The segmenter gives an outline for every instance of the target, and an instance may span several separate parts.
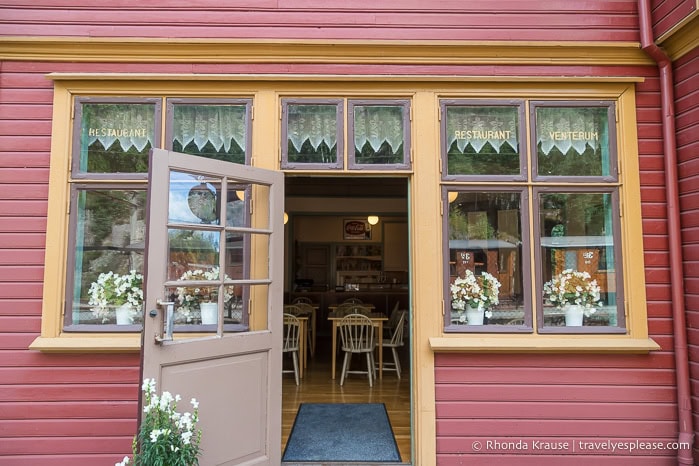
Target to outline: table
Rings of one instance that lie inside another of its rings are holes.
[[[373,313],[368,316],[374,325],[378,330],[379,378],[382,379],[383,373],[383,348],[382,344],[383,340],[383,322],[387,321],[388,317],[381,313]],[[337,317],[331,312],[328,317],[328,318],[332,323],[332,379],[336,379],[336,359],[337,337],[337,332],[338,322],[342,320],[344,316],[342,317]]]
[[[356,303],[356,305],[364,307],[370,310],[371,311],[375,310],[375,306],[372,304],[366,303],[368,304]],[[340,306],[345,303],[339,303],[341,304],[336,304],[328,306],[329,311],[332,313]]]

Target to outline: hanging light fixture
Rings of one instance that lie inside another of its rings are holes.
[[[283,223],[286,224],[288,223],[288,219],[289,219],[288,215],[285,211],[283,215]]]
[[[379,217],[375,215],[371,215],[367,217],[367,219],[368,223],[373,226],[374,225],[376,225],[379,221]]]
[[[454,202],[457,198],[459,193],[457,192],[452,191],[448,193],[448,202],[450,203]]]

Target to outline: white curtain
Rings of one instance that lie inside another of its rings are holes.
[[[150,143],[153,148],[153,142],[155,123],[154,104],[85,104],[83,108],[83,132],[87,137],[87,147],[98,140],[107,150],[117,139],[125,152],[134,147],[140,152]]]
[[[354,106],[354,144],[357,149],[361,150],[367,141],[374,151],[378,151],[382,144],[387,142],[395,154],[403,142],[403,125],[404,119],[402,106]]]
[[[565,154],[572,148],[579,154],[584,153],[588,144],[595,152],[600,148],[608,148],[607,115],[607,107],[590,108],[574,107],[539,107],[536,114],[537,124],[537,146],[541,145],[541,151],[547,156],[553,148],[557,148],[561,153]]]
[[[245,150],[246,146],[246,105],[176,105],[173,118],[173,141],[178,141],[184,148],[193,141],[200,151],[209,141],[216,150],[228,152],[231,146],[231,140],[234,140],[239,147]]]
[[[309,105],[294,104],[288,106],[287,125],[287,136],[299,153],[305,141],[309,140],[314,150],[318,150],[319,145],[323,142],[331,149],[337,144],[337,106],[334,104],[317,104]]]
[[[458,149],[463,152],[469,143],[478,153],[488,142],[498,153],[503,145],[507,143],[516,151],[518,147],[518,107],[473,107],[456,106],[447,108],[447,145],[448,149],[456,140]]]

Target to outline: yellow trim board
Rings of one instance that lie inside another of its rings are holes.
[[[625,337],[617,338],[609,336],[600,337],[593,335],[569,335],[551,336],[547,335],[521,336],[508,334],[506,339],[493,336],[460,335],[453,337],[434,337],[429,339],[431,349],[436,352],[467,352],[490,353],[508,353],[512,352],[521,353],[549,352],[554,353],[568,352],[579,353],[646,353],[660,349],[659,345],[649,338],[641,338],[637,339]]]
[[[137,63],[294,63],[335,64],[341,63],[362,64],[417,64],[430,65],[441,64],[464,65],[486,64],[511,65],[650,65],[654,63],[641,49],[638,42],[570,41],[385,41],[331,40],[279,40],[132,38],[100,38],[10,36],[0,38],[0,59],[21,61]]]
[[[140,334],[114,335],[103,336],[97,335],[86,335],[85,333],[72,335],[64,334],[59,337],[38,337],[30,344],[29,349],[45,352],[76,353],[133,352],[140,352],[141,344],[141,339]]]

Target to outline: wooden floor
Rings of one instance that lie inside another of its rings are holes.
[[[304,378],[296,386],[293,373],[283,374],[282,423],[282,452],[283,452],[300,404],[305,402],[318,403],[385,403],[403,464],[411,462],[410,398],[410,382],[407,347],[403,348],[401,354],[402,373],[399,381],[395,372],[389,371],[384,372],[383,380],[378,380],[370,388],[366,375],[352,374],[348,375],[343,386],[339,385],[342,360],[338,354],[336,379],[332,381],[329,337],[325,339],[319,336],[318,345],[315,356],[309,359]],[[284,355],[284,369],[291,369],[290,355]],[[384,351],[384,361],[392,361],[391,351]],[[359,369],[360,357],[354,355],[353,361]]]

